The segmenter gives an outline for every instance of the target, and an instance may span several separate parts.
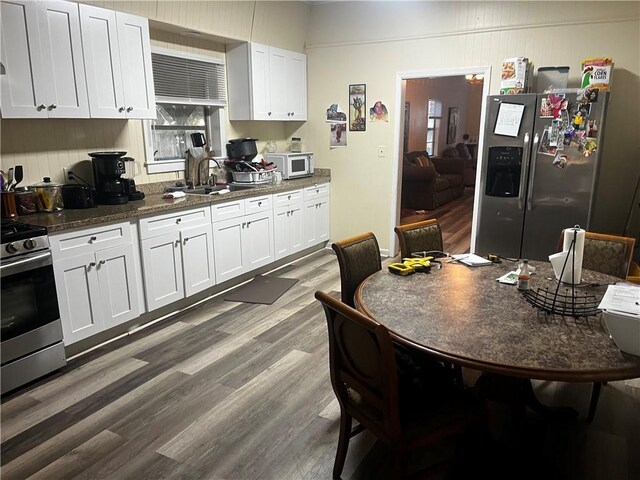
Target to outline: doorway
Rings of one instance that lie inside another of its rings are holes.
[[[489,91],[491,66],[434,71],[400,72],[396,75],[396,104],[405,107],[397,109],[394,137],[394,168],[396,194],[391,214],[394,225],[437,217],[442,224],[445,249],[449,246],[454,253],[465,245],[472,250],[475,236],[475,207],[479,199],[474,185],[478,183],[482,157],[482,138],[485,104]],[[434,157],[428,168],[436,168],[436,162],[445,169],[454,163],[444,164],[446,157],[461,158],[462,152],[468,152],[470,157],[464,162],[455,159],[456,166],[465,165],[464,177],[460,181],[459,168],[453,177],[449,177],[451,188],[443,188],[447,174],[444,170],[438,183],[438,192],[434,193],[434,182],[430,180],[430,193],[425,195],[423,184],[411,175],[424,176],[424,170],[419,170],[425,161],[424,157]],[[397,252],[397,240],[391,231],[389,243],[391,253]],[[404,171],[404,155],[407,151],[409,160],[416,163]],[[402,188],[408,185],[404,196]]]

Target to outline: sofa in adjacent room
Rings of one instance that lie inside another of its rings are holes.
[[[465,160],[461,158],[448,158],[430,157],[426,151],[406,152],[403,157],[402,188],[402,207],[419,210],[432,210],[450,201],[463,195],[464,187],[464,176]]]

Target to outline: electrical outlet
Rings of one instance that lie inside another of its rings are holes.
[[[386,146],[382,145],[379,145],[377,148],[377,154],[378,158],[385,158],[386,156]]]
[[[67,167],[63,167],[64,183],[75,183],[75,182],[72,175],[70,176],[69,174],[71,170]]]

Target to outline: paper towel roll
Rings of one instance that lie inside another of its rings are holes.
[[[575,259],[574,284],[579,284],[581,281],[581,276],[583,259],[585,236],[586,231],[577,226],[576,227],[570,228],[564,230],[563,251],[566,252],[570,250],[572,241],[576,239],[575,250]],[[570,279],[566,280],[568,272],[571,273],[572,259],[570,256],[563,279],[567,283],[571,283]]]

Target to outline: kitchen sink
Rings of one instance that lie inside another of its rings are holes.
[[[192,189],[187,189],[183,191],[189,195],[208,195],[215,194],[220,191],[226,188],[231,191],[235,191],[244,190],[248,188],[253,188],[261,186],[264,186],[264,184],[245,184],[241,185],[230,183],[226,185],[208,186],[199,186]]]

